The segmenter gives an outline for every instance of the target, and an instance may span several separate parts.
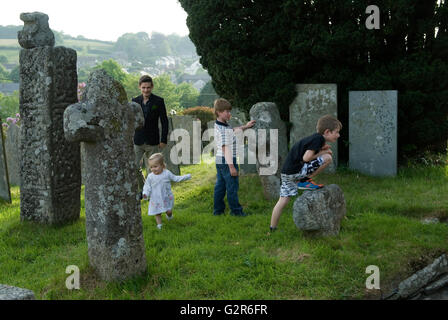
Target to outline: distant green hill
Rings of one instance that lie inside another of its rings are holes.
[[[114,53],[124,53],[128,56],[129,60],[137,60],[146,63],[154,61],[159,57],[169,55],[180,57],[196,57],[196,50],[193,44],[187,36],[181,37],[174,34],[166,36],[160,33],[153,32],[151,37],[144,32],[132,33],[128,33],[123,35],[115,42],[88,39],[82,36],[74,37],[52,30],[55,35],[56,44],[75,49],[78,53],[78,57],[109,57]],[[17,32],[23,28],[23,26],[0,26],[0,56],[5,56],[9,64],[18,64],[20,47],[17,40]]]

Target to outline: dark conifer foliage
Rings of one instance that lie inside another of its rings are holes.
[[[348,90],[398,90],[398,130],[399,152],[401,156],[429,149],[436,151],[445,151],[448,137],[448,0],[378,0],[374,3],[380,8],[380,29],[368,30],[365,24],[367,18],[366,9],[372,2],[364,0],[225,0],[179,0],[182,6],[188,14],[187,23],[192,41],[195,45],[202,64],[213,78],[213,86],[218,94],[232,101],[234,105],[247,109],[258,101],[274,101],[279,106],[283,120],[288,120],[288,107],[295,95],[294,89],[295,83],[338,83],[339,115],[345,125],[340,147],[348,138]]]

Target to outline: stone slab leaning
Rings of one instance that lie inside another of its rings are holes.
[[[28,220],[48,224],[64,224],[77,220],[80,215],[80,199],[81,183],[79,143],[65,140],[63,128],[63,114],[68,105],[77,102],[77,56],[75,50],[62,47],[54,47],[54,37],[48,25],[48,15],[41,13],[21,13],[21,18],[25,23],[23,30],[18,33],[19,43],[25,48],[20,51],[20,113],[21,117],[20,144],[20,194],[21,220]]]
[[[421,292],[429,294],[439,289],[447,283],[441,280],[445,280],[445,274],[448,274],[448,258],[445,253],[433,261],[433,263],[422,269],[400,283],[396,292],[388,298],[392,300],[403,299],[409,299],[420,294]],[[438,284],[439,281],[443,283]]]
[[[20,160],[19,156],[20,144],[20,127],[13,123],[11,123],[8,128],[6,134],[5,145],[5,149],[7,161],[7,165],[9,178],[10,185],[20,185],[20,172],[19,168]]]
[[[141,107],[134,102],[128,103],[126,93],[121,84],[111,78],[105,71],[100,69],[91,73],[86,86],[86,94],[81,102],[68,107],[64,114],[64,132],[68,141],[82,141],[86,159],[85,191],[86,231],[90,264],[104,281],[120,281],[143,273],[147,270],[140,203],[138,196],[137,171],[133,146],[133,137],[136,128],[143,126],[144,119]]]
[[[35,299],[34,292],[30,290],[11,286],[0,284],[0,300],[33,300]]]
[[[331,184],[317,190],[306,191],[299,197],[295,201],[293,207],[293,219],[298,229],[302,230],[306,236],[334,236],[339,233],[342,219],[346,216],[346,205],[343,193],[339,186],[335,184]]]

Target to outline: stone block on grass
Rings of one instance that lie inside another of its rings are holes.
[[[340,187],[335,184],[330,184],[320,189],[314,190],[307,190],[299,197],[295,201],[293,207],[293,219],[298,229],[302,230],[306,236],[316,237],[327,236],[334,236],[339,234],[342,219],[346,216],[346,205],[344,195]]]

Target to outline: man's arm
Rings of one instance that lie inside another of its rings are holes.
[[[168,119],[165,105],[164,100],[162,97],[160,108],[161,106],[160,113],[160,118],[162,127],[161,144],[167,144],[168,126]],[[160,145],[160,147],[165,147],[161,145]]]

